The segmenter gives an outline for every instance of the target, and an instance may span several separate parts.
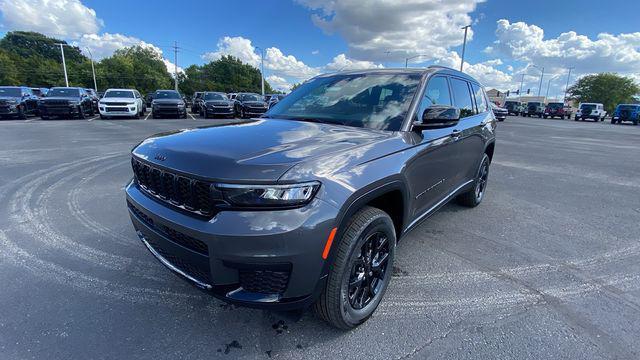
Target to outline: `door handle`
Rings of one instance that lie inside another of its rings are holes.
[[[461,135],[461,131],[456,129],[454,129],[451,134],[450,136],[453,138],[457,140]]]

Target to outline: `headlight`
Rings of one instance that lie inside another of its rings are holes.
[[[224,199],[233,206],[244,207],[287,207],[300,206],[309,202],[313,197],[320,186],[320,183],[316,181],[302,183],[282,185],[247,185],[225,184],[216,184],[216,188],[222,192]]]

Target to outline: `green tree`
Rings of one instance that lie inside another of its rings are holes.
[[[17,68],[13,60],[9,54],[5,51],[0,49],[0,84],[7,85],[19,85],[19,81],[17,77]]]
[[[208,63],[201,66],[193,65],[185,69],[185,79],[180,84],[181,91],[188,95],[192,95],[196,91],[248,92],[255,92],[259,93],[261,90],[261,74],[259,70],[251,65],[242,63],[240,60],[232,56],[224,56],[219,59]],[[275,92],[265,79],[265,92],[270,93]]]
[[[98,87],[102,89],[111,88],[134,88],[144,93],[151,92],[160,89],[173,89],[173,80],[166,67],[160,54],[148,47],[138,46],[131,47],[117,50],[112,56],[104,59],[97,65],[96,69],[97,73]]]
[[[296,83],[292,85],[291,90],[292,91],[296,89],[302,85],[302,83]]]
[[[578,102],[595,102],[602,103],[605,107],[606,111],[610,113],[614,111],[616,105],[622,103],[634,102],[634,97],[640,94],[640,87],[631,78],[612,73],[601,73],[599,74],[584,76],[568,89],[569,98]]]

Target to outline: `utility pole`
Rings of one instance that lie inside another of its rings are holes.
[[[466,46],[467,35],[468,29],[469,27],[470,29],[471,25],[466,25],[468,26],[465,26],[461,29],[464,29],[464,37],[462,53],[461,59],[460,70],[462,73],[463,69],[464,61]]]
[[[564,95],[563,102],[566,102],[568,87],[570,79],[571,71],[576,67],[569,67],[568,70],[569,70],[568,73],[566,85]]]
[[[553,77],[549,79],[548,82],[545,98],[548,98],[550,86],[550,83],[553,79]]]
[[[264,50],[262,47],[258,47],[256,46],[255,48],[260,50],[261,58],[261,94],[264,98],[265,91],[264,90]]]
[[[525,75],[523,72],[521,79],[521,81],[519,91],[518,93],[521,98],[522,94],[522,89]]]
[[[540,81],[539,85],[538,96],[540,96],[541,89],[544,73],[544,67],[542,67],[541,72]]]
[[[178,48],[177,41],[174,41],[174,77],[175,91],[178,91],[178,64],[177,60],[178,52]]]
[[[64,46],[67,44],[59,43],[54,45],[59,45],[60,47],[62,58],[63,67],[65,80],[66,87],[69,87],[66,65],[63,47]]]
[[[92,54],[89,48],[88,47],[86,48],[89,53],[90,57],[92,70],[94,86],[94,89],[97,93],[97,85],[95,72],[94,63],[93,59]]]

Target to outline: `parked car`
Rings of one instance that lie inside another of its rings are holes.
[[[237,93],[227,93],[227,97],[231,100],[235,100],[237,96]]]
[[[146,107],[151,107],[154,98],[155,92],[151,93],[148,93],[145,97]]]
[[[271,96],[268,102],[268,107],[269,109],[276,104],[286,96],[287,95],[281,94],[273,94],[275,95]]]
[[[268,110],[268,106],[266,102],[264,102],[262,96],[258,94],[254,93],[238,93],[235,100],[235,117],[245,118],[253,116],[258,116],[263,114]]]
[[[508,114],[508,110],[499,106],[494,103],[489,104],[493,113],[495,117],[498,121],[504,121],[506,118]]]
[[[191,106],[191,112],[194,113],[200,113],[201,109],[201,105],[203,92],[195,92],[193,96],[193,98]]]
[[[600,121],[604,121],[606,114],[603,104],[599,103],[580,103],[577,111],[576,112],[574,120],[576,121],[580,120],[584,121],[586,119],[591,119],[595,121],[595,122]]]
[[[25,119],[30,115],[36,115],[38,111],[38,97],[33,94],[31,88],[22,86],[0,86],[0,118],[5,118],[12,117],[20,119]]]
[[[53,87],[49,92],[46,98],[40,101],[39,111],[41,119],[46,120],[52,117],[63,117],[61,118],[76,117],[81,120],[87,116],[93,116],[95,113],[92,100],[88,95],[84,88],[74,87]]]
[[[569,105],[564,105],[564,111],[567,118],[568,119],[570,119],[574,111],[574,109]]]
[[[186,105],[181,96],[180,93],[174,90],[157,90],[154,95],[154,99],[152,103],[152,117],[155,119],[165,116],[175,116],[179,118],[186,118],[187,114]]]
[[[546,105],[543,116],[545,119],[550,117],[551,118],[559,117],[561,119],[565,118],[568,119],[570,118],[571,114],[566,112],[564,103],[560,102],[551,102]]]
[[[114,117],[131,117],[138,118],[146,113],[146,106],[145,101],[137,90],[133,89],[107,89],[99,103],[100,119],[108,119]]]
[[[36,97],[41,98],[45,97],[49,90],[48,88],[31,88],[33,95],[38,96]]]
[[[523,116],[529,117],[533,116],[537,116],[541,118],[543,116],[544,108],[545,108],[543,103],[541,102],[531,101],[526,104],[526,105]]]
[[[202,102],[200,106],[201,110],[200,115],[207,119],[210,116],[222,116],[229,117],[233,118],[235,115],[234,110],[234,106],[235,102],[227,97],[225,93],[219,92],[204,92],[202,98]]]
[[[97,94],[100,100],[104,95],[104,92],[102,91],[98,91]]]
[[[98,105],[100,98],[96,91],[94,89],[86,88],[85,91],[90,98],[91,98],[95,113],[96,112],[98,112]]]
[[[640,118],[640,104],[620,104],[616,106],[616,107],[612,116],[611,123],[614,124],[618,123],[619,124],[624,121],[628,121],[633,123],[633,125],[638,125]]]
[[[317,315],[339,328],[350,329],[366,321],[377,308],[391,279],[397,241],[453,198],[466,207],[479,206],[485,195],[490,164],[494,151],[496,122],[484,90],[475,79],[461,72],[439,66],[422,69],[382,69],[344,72],[317,76],[292,92],[260,119],[233,124],[174,131],[150,137],[132,149],[133,179],[125,188],[130,217],[144,246],[164,265],[194,285],[229,303],[272,309],[298,309],[312,305]]]
[[[508,100],[506,102],[505,100],[504,108],[508,111],[508,115],[517,115],[515,116],[521,115],[522,111],[522,107],[520,101]]]

